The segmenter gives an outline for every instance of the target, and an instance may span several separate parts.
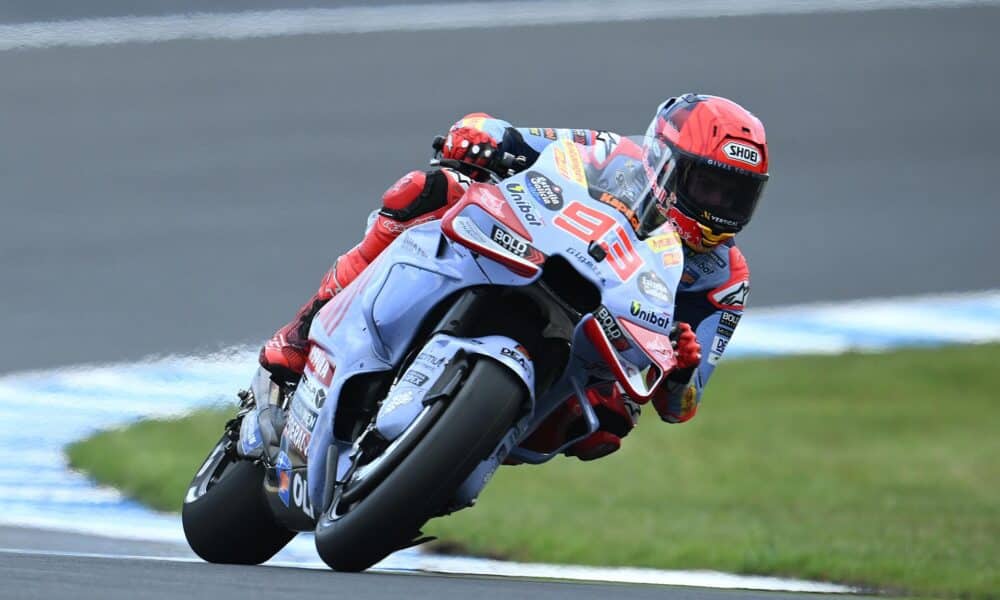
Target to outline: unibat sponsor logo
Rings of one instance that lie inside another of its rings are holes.
[[[640,319],[649,323],[665,329],[669,326],[670,320],[666,315],[652,311],[643,308],[640,302],[636,301],[632,301],[630,309],[630,314]]]
[[[519,183],[510,183],[505,186],[514,204],[522,214],[529,225],[536,226],[543,226],[542,220],[536,211],[534,206],[523,196],[527,191],[523,185]]]

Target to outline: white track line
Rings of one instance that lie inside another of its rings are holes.
[[[539,0],[381,6],[363,6],[321,9],[317,8],[227,13],[202,13],[149,17],[134,16],[7,25],[0,26],[0,50],[73,46],[94,46],[138,42],[158,42],[189,39],[242,39],[309,34],[328,34],[415,31],[614,22],[770,14],[794,14],[916,8],[942,8],[999,4],[999,0],[700,0]]]
[[[370,569],[374,572],[397,573],[438,573],[454,575],[547,579],[612,583],[624,583],[771,591],[814,593],[854,593],[858,591],[845,586],[760,576],[742,576],[710,571],[663,571],[635,568],[601,568],[511,563],[498,561],[469,559],[466,564],[459,564],[446,558],[436,559],[423,558],[415,568],[386,567]],[[0,548],[0,554],[36,556],[192,563],[204,563],[200,558],[182,556],[174,557],[143,555],[5,548]],[[266,566],[327,570],[326,566],[320,562],[293,562],[269,561]]]

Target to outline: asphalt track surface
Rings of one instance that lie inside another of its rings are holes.
[[[801,16],[732,18],[474,31],[319,36],[0,52],[0,328],[7,334],[0,355],[0,372],[203,350],[266,338],[311,292],[334,257],[357,241],[367,213],[400,173],[424,165],[430,138],[467,111],[485,110],[526,126],[594,127],[637,134],[663,96],[694,89],[731,96],[754,110],[769,128],[773,180],[753,225],[740,239],[752,266],[755,305],[994,287],[1000,286],[995,229],[1000,210],[992,176],[1000,155],[1000,120],[996,116],[1000,9],[971,8]],[[663,588],[444,577],[363,575],[7,553],[0,560],[4,591],[20,597],[135,597],[138,581],[145,597],[229,595],[272,597],[275,590],[370,597],[663,597]],[[4,22],[121,14],[111,2],[88,13],[16,14],[26,3],[5,3]],[[670,589],[670,598],[755,597],[766,594]],[[25,548],[15,535],[0,529],[0,546]],[[272,2],[245,2],[240,8],[272,8]],[[204,9],[234,9],[220,0]]]

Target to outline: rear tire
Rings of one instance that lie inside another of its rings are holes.
[[[224,448],[227,441],[225,436],[209,456],[193,480],[182,510],[183,529],[189,545],[196,554],[207,562],[234,564],[259,564],[269,559],[288,543],[297,534],[277,524],[267,504],[263,489],[264,467],[259,463],[235,458]]]
[[[396,550],[410,544],[426,521],[439,514],[453,497],[458,487],[493,450],[516,420],[527,395],[523,382],[507,368],[492,360],[480,358],[472,368],[462,387],[449,402],[440,418],[395,469],[365,497],[358,501],[344,514],[331,519],[331,508],[320,515],[315,536],[317,551],[326,564],[337,571],[363,571]]]

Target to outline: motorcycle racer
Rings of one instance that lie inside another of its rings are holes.
[[[278,383],[295,383],[305,369],[309,325],[320,308],[353,280],[405,229],[441,217],[461,197],[474,179],[485,179],[485,172],[475,167],[493,168],[505,153],[524,157],[528,169],[547,145],[565,139],[593,148],[585,157],[588,182],[595,197],[625,213],[647,244],[670,243],[654,233],[669,218],[684,242],[684,272],[677,292],[674,336],[679,364],[655,393],[652,403],[663,421],[681,423],[695,416],[704,388],[741,317],[749,289],[749,272],[745,260],[732,238],[749,222],[768,176],[768,154],[763,126],[757,118],[733,101],[713,96],[688,94],[661,103],[649,126],[644,147],[618,135],[606,131],[520,128],[481,112],[467,115],[454,124],[439,150],[449,167],[407,173],[388,189],[361,242],[336,260],[315,294],[263,347],[258,361]],[[585,395],[601,417],[602,428],[566,451],[585,460],[598,458],[618,449],[621,440],[635,424],[635,405],[615,386],[592,386]],[[570,427],[575,413],[563,409],[527,440],[547,438]]]

